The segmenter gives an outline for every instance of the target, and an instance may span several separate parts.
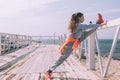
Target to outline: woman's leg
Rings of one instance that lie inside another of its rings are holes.
[[[97,28],[94,28],[88,31],[85,31],[81,36],[79,39],[80,43],[81,42],[84,40],[90,35],[94,32],[95,32]]]
[[[71,44],[69,45],[67,45],[64,50],[63,52],[53,65],[52,65],[48,71],[50,73],[52,73],[53,69],[54,70],[61,64],[69,57],[72,52],[73,51],[71,47],[73,45]]]

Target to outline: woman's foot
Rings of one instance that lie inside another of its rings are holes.
[[[53,71],[49,69],[45,74],[45,77],[48,78],[53,79],[52,72]]]
[[[53,79],[52,73],[46,72],[45,75],[46,78]]]

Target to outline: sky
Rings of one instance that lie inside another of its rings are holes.
[[[120,0],[80,0],[0,0],[0,32],[7,33],[17,34],[30,35],[36,36],[49,35],[54,35],[52,34],[59,35],[68,33],[67,27],[68,25],[69,20],[72,14],[76,12],[80,12],[84,13],[85,19],[85,24],[89,24],[89,21],[95,22],[97,18],[97,13],[99,13],[99,12],[103,15],[103,19],[108,21],[113,19],[120,18]],[[105,29],[98,31],[98,34],[100,38],[113,38],[115,33],[116,27],[109,29]]]

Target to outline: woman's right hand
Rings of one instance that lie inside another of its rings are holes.
[[[107,20],[105,21],[102,23],[101,22],[102,26],[106,26],[107,24]]]

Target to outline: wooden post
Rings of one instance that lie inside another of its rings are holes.
[[[95,70],[95,32],[91,34],[88,39],[88,69],[91,70]]]

